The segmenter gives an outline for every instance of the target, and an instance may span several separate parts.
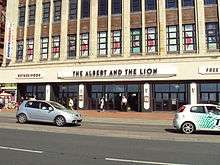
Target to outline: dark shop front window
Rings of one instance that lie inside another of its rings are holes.
[[[200,103],[208,103],[219,104],[220,102],[220,83],[201,83],[200,85],[199,83],[200,95]]]
[[[121,14],[122,12],[122,0],[112,0],[112,14]]]
[[[178,0],[166,0],[166,8],[177,8],[178,6]]]

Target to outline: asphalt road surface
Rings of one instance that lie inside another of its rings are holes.
[[[71,134],[52,133],[44,132],[38,132],[21,130],[5,129],[0,129],[0,164],[7,165],[37,165],[41,164],[66,165],[128,165],[151,164],[157,164],[161,165],[168,164],[170,165],[175,164],[183,165],[181,164],[216,165],[220,165],[220,145],[215,143],[184,142],[153,140],[130,139],[126,138],[104,137],[90,136]]]

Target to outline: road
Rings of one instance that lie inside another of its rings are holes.
[[[39,165],[50,164],[57,165],[61,164],[68,165],[126,165],[153,164],[178,164],[219,165],[220,159],[220,145],[215,143],[186,142],[151,140],[147,140],[124,138],[89,136],[72,134],[54,133],[6,129],[0,129],[0,164],[9,165],[17,164],[15,165]]]

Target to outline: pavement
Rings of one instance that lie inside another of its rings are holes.
[[[105,111],[99,112],[95,110],[77,110],[82,114],[84,121],[90,122],[103,123],[128,124],[133,124],[152,125],[171,125],[175,112],[164,112],[159,111],[153,112],[122,112],[114,110],[110,111]],[[6,116],[8,117],[15,116],[16,110],[11,110],[4,109],[0,110],[0,116]]]

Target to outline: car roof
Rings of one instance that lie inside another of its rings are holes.
[[[217,106],[219,105],[211,104],[187,104],[185,105],[183,106]]]

